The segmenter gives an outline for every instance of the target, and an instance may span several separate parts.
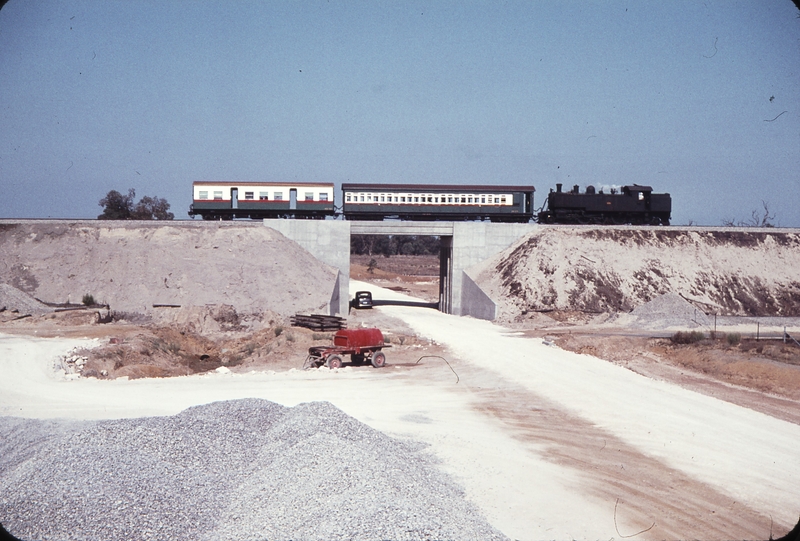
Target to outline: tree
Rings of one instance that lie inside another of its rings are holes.
[[[101,220],[174,220],[174,214],[169,212],[170,204],[163,198],[144,196],[139,202],[134,205],[135,195],[135,189],[129,189],[128,194],[124,195],[115,190],[109,191],[107,195],[99,201],[99,205],[104,207],[103,213],[97,217]]]
[[[109,191],[106,196],[99,201],[99,205],[104,207],[103,213],[97,217],[101,220],[126,220],[131,219],[131,216],[135,194],[134,189],[129,189],[128,195],[125,196],[115,190]]]
[[[132,214],[132,219],[149,220],[170,220],[174,219],[174,214],[169,212],[170,204],[163,198],[144,196],[136,205]]]

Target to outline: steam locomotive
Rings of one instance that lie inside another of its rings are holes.
[[[556,184],[556,190],[548,194],[546,205],[538,214],[538,222],[546,224],[623,224],[646,225],[669,225],[671,214],[671,198],[669,194],[653,194],[651,186],[631,185],[622,187],[619,194],[616,189],[611,189],[609,193],[597,192],[594,186],[587,186],[585,193],[580,193],[579,186],[575,185],[570,192],[562,192],[562,184]]]
[[[589,185],[583,194],[576,185],[570,192],[562,192],[562,184],[548,194],[546,205],[536,214],[533,206],[534,186],[415,185],[399,184],[342,184],[341,213],[334,207],[334,185],[330,183],[270,183],[215,181],[195,181],[193,187],[193,202],[189,210],[189,217],[199,216],[206,220],[227,220],[237,218],[263,219],[268,218],[322,219],[340,214],[348,220],[376,220],[391,219],[433,221],[489,220],[495,222],[528,222],[537,218],[540,223],[586,224],[636,224],[669,225],[671,210],[670,194],[653,194],[651,186],[625,185],[618,194],[614,188],[607,194]]]

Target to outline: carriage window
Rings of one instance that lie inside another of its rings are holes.
[[[644,200],[644,194],[643,192],[639,192],[638,194],[638,198],[640,201]]]
[[[419,202],[419,197],[414,197],[414,202]]]
[[[282,201],[283,199],[283,197],[282,192],[274,192],[274,200],[278,201]]]
[[[466,202],[466,198],[465,196],[461,196],[461,203],[465,203]]]
[[[320,193],[319,198],[320,201],[328,201],[328,194],[326,193]],[[350,200],[348,195],[348,201]]]
[[[363,195],[360,196],[360,201],[363,202],[365,201],[365,196]]]
[[[245,192],[245,199],[248,200],[254,200],[254,192]]]
[[[313,192],[305,192],[305,200],[308,201],[312,201],[314,200],[314,196]]]
[[[401,202],[405,202],[406,201],[406,197],[405,196],[401,196],[400,198]]]
[[[469,198],[468,196],[468,203],[472,203],[473,201],[473,199],[471,195]]]
[[[351,197],[353,197],[349,194],[346,195],[346,200],[347,202],[351,202]]]
[[[454,197],[450,196],[447,198],[447,202],[451,203],[453,202],[453,198]]]
[[[259,192],[259,200],[268,200],[269,198],[268,196],[268,192],[262,192]]]
[[[430,196],[427,197],[427,202],[433,202],[433,198]]]
[[[383,202],[385,202],[385,196],[383,195],[380,196],[380,201]]]
[[[486,198],[487,197],[483,196],[481,198],[481,203],[484,204],[486,203]]]
[[[222,191],[214,191],[214,200],[222,200]]]
[[[506,196],[504,195],[502,196],[501,197],[500,203],[502,204],[505,204],[506,202]]]
[[[394,202],[398,202],[398,196],[394,196]]]
[[[367,201],[370,202],[372,201],[372,196],[370,195],[367,196]]]
[[[491,204],[493,203],[493,199],[492,195],[489,195],[488,198],[488,203]]]
[[[199,199],[208,199],[208,191],[199,191]]]

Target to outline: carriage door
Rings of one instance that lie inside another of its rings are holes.
[[[231,191],[231,208],[234,209],[238,209],[238,188],[232,188]]]
[[[290,210],[296,210],[297,206],[297,190],[297,188],[290,189]]]

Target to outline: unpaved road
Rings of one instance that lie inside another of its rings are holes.
[[[425,441],[493,525],[513,539],[609,539],[641,533],[636,539],[765,539],[771,534],[781,536],[795,523],[800,497],[800,473],[796,468],[800,438],[800,426],[668,383],[645,377],[612,363],[543,345],[541,339],[524,337],[486,322],[448,316],[432,310],[386,307],[353,315],[366,325],[391,315],[441,345],[431,347],[447,358],[428,357],[415,364],[407,352],[400,360],[388,349],[389,366],[381,371],[365,367],[328,370],[212,374],[189,377],[107,381],[88,379],[69,381],[55,379],[45,360],[64,352],[65,342],[0,336],[0,414],[30,417],[111,418],[173,414],[198,403],[256,396],[287,405],[327,399],[352,416],[391,435]],[[356,283],[354,289],[372,289],[368,284]]]

